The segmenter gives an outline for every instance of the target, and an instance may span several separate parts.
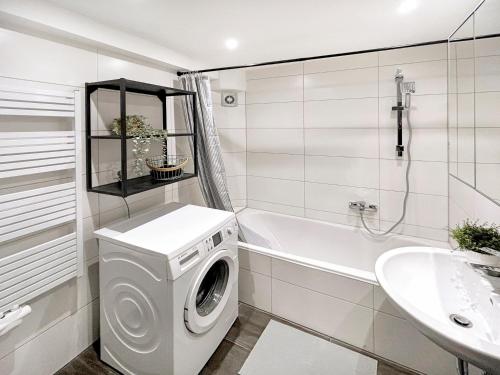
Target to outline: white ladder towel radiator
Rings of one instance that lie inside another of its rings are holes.
[[[0,191],[0,336],[21,324],[22,318],[31,312],[30,306],[22,304],[59,285],[74,277],[81,276],[83,272],[83,234],[81,206],[82,196],[81,113],[81,104],[80,91],[47,91],[8,87],[0,87],[0,116],[26,116],[51,118],[64,117],[73,119],[73,129],[69,131],[4,131],[0,130],[0,188],[4,179],[65,170],[73,170],[73,181],[50,185],[39,188],[4,194]],[[2,245],[67,223],[74,223],[74,232],[5,256],[1,253]]]

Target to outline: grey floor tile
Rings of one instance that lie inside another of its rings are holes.
[[[88,348],[57,372],[56,375],[117,375],[120,374],[101,361],[98,356],[98,342]]]
[[[230,341],[224,340],[217,349],[200,373],[200,375],[236,375],[243,365],[250,352],[250,351]]]
[[[232,341],[248,349],[252,349],[267,325],[271,319],[271,315],[253,308],[245,304],[240,304],[239,309],[239,316],[238,318],[229,331],[226,337],[227,340]]]

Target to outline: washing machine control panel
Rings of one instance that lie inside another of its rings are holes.
[[[209,237],[204,240],[204,244],[207,252],[210,252],[217,248],[222,242],[230,237],[234,234],[237,233],[238,229],[237,222],[233,221]]]
[[[236,220],[233,220],[218,229],[217,231],[194,246],[180,254],[175,260],[170,262],[170,277],[174,278],[191,268],[207,255],[212,253],[214,250],[218,249],[221,244],[231,238],[233,241],[237,241],[238,227]]]

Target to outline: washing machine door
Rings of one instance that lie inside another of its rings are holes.
[[[231,293],[235,276],[235,263],[228,250],[220,250],[212,255],[201,268],[191,287],[186,300],[185,309],[185,322],[186,326],[191,332],[199,334],[207,331],[214,326],[218,318],[223,311]]]

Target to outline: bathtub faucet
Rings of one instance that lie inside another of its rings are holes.
[[[350,201],[349,204],[349,208],[354,210],[363,211],[372,211],[374,212],[378,210],[378,209],[377,205],[373,204],[368,204],[364,201]]]

